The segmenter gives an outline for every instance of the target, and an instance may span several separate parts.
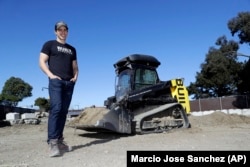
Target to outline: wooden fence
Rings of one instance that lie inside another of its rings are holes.
[[[191,100],[190,103],[191,112],[198,111],[205,111],[214,110],[233,109],[239,109],[250,108],[250,96],[248,95],[237,95],[233,96],[230,96],[214,98],[199,99],[195,100]]]

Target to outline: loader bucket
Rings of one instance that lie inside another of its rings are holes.
[[[88,108],[84,110],[81,114],[69,123],[69,126],[78,129],[94,132],[113,132],[130,134],[131,132],[131,120],[129,114],[118,106],[109,110],[109,109],[102,107],[92,108]]]

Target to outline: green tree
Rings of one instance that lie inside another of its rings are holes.
[[[33,88],[29,84],[25,82],[22,79],[18,78],[12,77],[6,81],[4,86],[2,90],[2,92],[0,96],[1,101],[3,102],[3,101],[8,103],[12,106],[14,106],[14,107],[18,105],[18,102],[22,101],[24,98],[31,97],[32,95],[32,90]]]
[[[249,77],[250,71],[250,62],[249,60],[244,62],[242,72],[241,70],[239,75],[242,81],[243,82],[240,82],[238,86],[238,90],[240,94],[249,94],[250,92],[250,75]]]
[[[231,32],[232,36],[236,35],[237,33],[240,40],[240,44],[246,43],[250,45],[250,12],[240,12],[237,16],[228,21],[228,27]]]
[[[37,106],[41,109],[40,110],[44,111],[48,111],[49,107],[50,107],[49,100],[45,98],[40,97],[36,99],[35,102],[35,106]]]
[[[250,46],[250,12],[240,12],[237,16],[228,21],[228,27],[231,32],[232,36],[236,35],[237,33],[240,40],[240,44],[244,44],[242,43],[249,44]],[[242,81],[243,82],[239,83],[239,91],[241,94],[250,93],[250,75],[249,77],[250,71],[250,60],[244,62],[244,67],[242,71],[240,72],[240,76]]]
[[[196,73],[196,81],[191,83],[188,87],[189,94],[194,96],[195,99],[201,98],[214,97],[219,97],[234,94],[237,90],[238,83],[240,82],[239,73],[242,69],[242,63],[237,62],[237,57],[230,54],[229,53],[237,51],[239,47],[237,42],[233,41],[228,41],[225,36],[223,36],[218,38],[215,44],[220,48],[216,49],[214,46],[210,48],[207,55],[206,54],[205,62],[201,64],[201,71]]]

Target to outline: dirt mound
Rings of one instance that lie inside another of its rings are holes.
[[[209,126],[226,125],[232,125],[244,123],[246,124],[250,124],[250,117],[245,116],[241,115],[233,114],[228,114],[218,111],[217,112],[213,112],[212,114],[200,116],[189,116],[189,119],[192,125],[205,126]]]
[[[101,119],[109,110],[103,107],[92,107],[84,109],[84,111],[77,117],[71,121],[70,121],[68,125],[70,126],[83,125],[92,125],[96,124],[96,121]]]

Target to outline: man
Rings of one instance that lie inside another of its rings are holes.
[[[67,115],[68,111],[71,101],[75,84],[77,80],[79,70],[78,72],[77,56],[76,49],[72,46],[66,43],[66,39],[68,35],[68,26],[65,22],[61,21],[55,24],[55,30],[56,40],[51,40],[46,42],[41,49],[39,61],[39,65],[42,71],[48,76],[49,82],[48,91],[49,89],[50,104],[50,108],[48,122],[48,137],[47,141],[49,145],[49,156],[52,157],[59,156],[61,151],[70,151],[73,149],[64,142],[63,133]]]

